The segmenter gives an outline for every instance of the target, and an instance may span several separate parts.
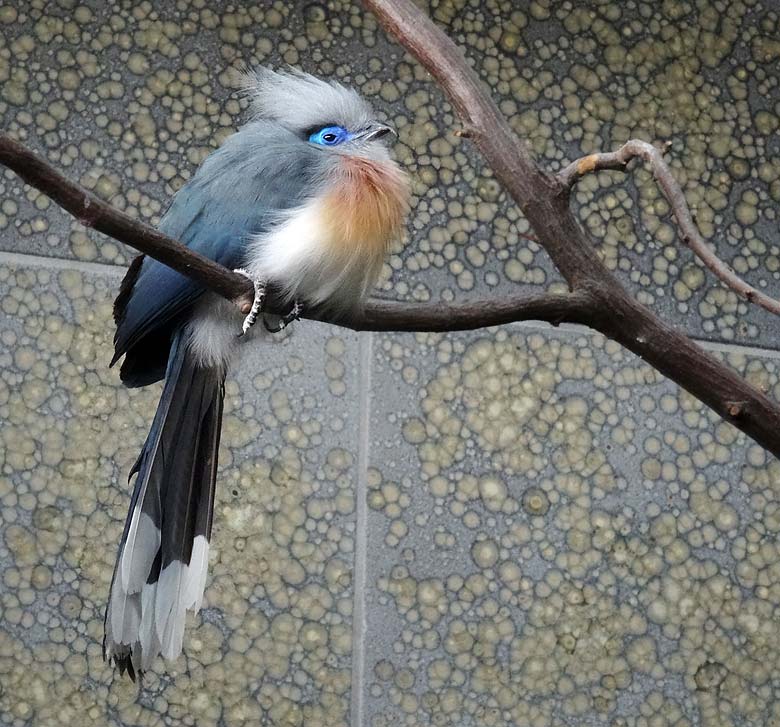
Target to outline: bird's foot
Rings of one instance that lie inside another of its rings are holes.
[[[255,323],[264,303],[266,295],[266,281],[255,278],[246,270],[242,268],[238,268],[233,271],[248,278],[252,282],[254,289],[254,297],[252,305],[242,324],[242,330],[238,337],[243,337]]]
[[[297,300],[295,300],[289,310],[284,315],[279,318],[279,325],[275,329],[268,325],[268,323],[264,318],[264,325],[267,331],[274,333],[282,331],[292,322],[299,319],[304,310],[304,304]]]

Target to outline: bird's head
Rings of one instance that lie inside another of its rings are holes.
[[[242,85],[249,96],[255,117],[275,122],[294,134],[300,141],[327,152],[380,160],[388,158],[386,141],[396,135],[393,128],[377,118],[370,104],[355,91],[334,81],[326,81],[298,70],[274,71],[264,68],[242,73]]]
[[[254,117],[252,138],[263,147],[257,157],[269,154],[289,160],[290,165],[305,166],[309,173],[307,204],[316,209],[317,240],[320,248],[327,251],[327,260],[336,270],[325,293],[321,284],[330,275],[321,268],[315,276],[320,291],[307,297],[345,309],[359,306],[379,276],[390,243],[401,236],[410,201],[410,187],[408,177],[390,156],[387,143],[394,133],[389,125],[379,119],[368,102],[355,91],[336,82],[323,80],[297,70],[277,71],[260,68],[243,74],[242,85],[250,98]]]

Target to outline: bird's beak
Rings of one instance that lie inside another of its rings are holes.
[[[394,129],[388,125],[374,122],[370,124],[359,134],[359,138],[364,141],[371,141],[379,139],[389,134],[397,135]]]

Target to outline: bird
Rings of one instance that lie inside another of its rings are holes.
[[[351,87],[297,70],[260,67],[241,75],[251,108],[249,120],[208,157],[174,196],[157,229],[211,259],[252,279],[255,292],[252,308],[242,321],[238,307],[149,256],[140,255],[131,262],[114,303],[115,334],[112,367],[123,357],[119,376],[125,387],[143,387],[164,379],[161,397],[147,437],[127,480],[135,478],[130,506],[118,550],[105,612],[103,658],[133,680],[151,668],[158,655],[170,662],[182,653],[186,611],[199,611],[205,590],[214,505],[225,377],[232,361],[249,340],[261,344],[271,336],[253,325],[259,314],[270,331],[278,331],[301,314],[303,306],[316,306],[340,315],[360,311],[379,277],[390,246],[401,237],[411,198],[409,177],[392,157],[387,143],[395,131],[379,119],[368,101]],[[265,287],[270,283],[279,291],[288,312],[279,317],[263,313]]]

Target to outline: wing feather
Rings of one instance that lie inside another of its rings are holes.
[[[281,212],[297,205],[317,191],[323,178],[321,157],[314,148],[272,122],[256,121],[244,127],[207,158],[190,181],[177,193],[159,225],[161,231],[226,267],[234,268],[243,266],[248,243],[275,222]],[[130,385],[144,385],[160,378],[164,373],[159,339],[168,340],[181,319],[204,292],[200,285],[152,258],[141,256],[132,263],[115,303],[116,329],[114,363],[127,353],[122,379]]]

